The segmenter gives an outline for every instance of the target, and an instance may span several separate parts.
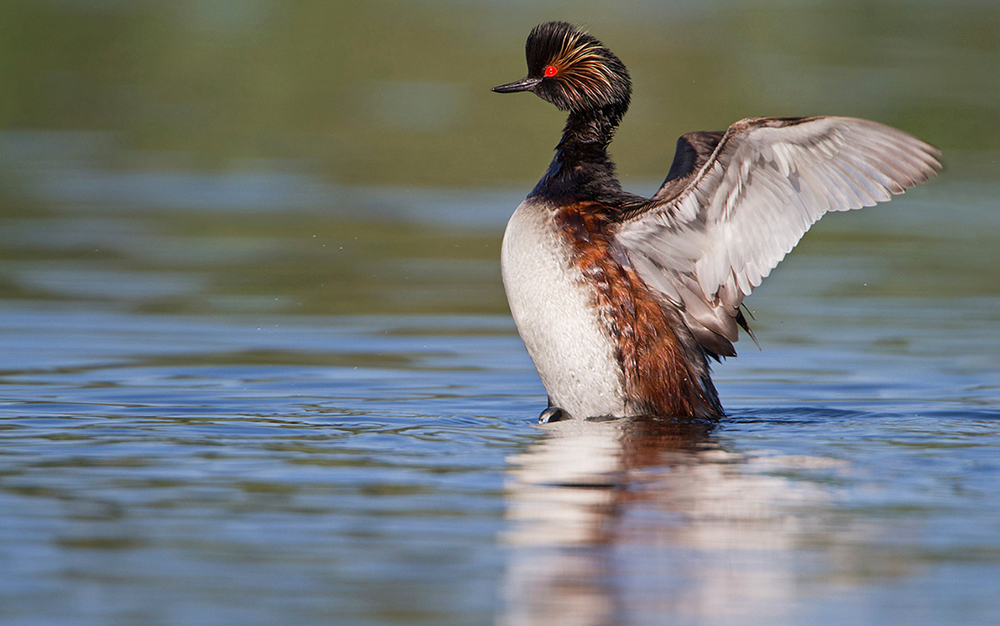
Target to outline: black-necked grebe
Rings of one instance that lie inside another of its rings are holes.
[[[750,332],[740,304],[824,213],[876,205],[935,174],[939,150],[902,131],[866,120],[837,117],[751,118],[734,123],[726,132],[693,132],[681,136],[667,179],[651,199],[623,192],[606,149],[630,102],[631,82],[624,64],[597,39],[565,22],[550,22],[535,27],[526,41],[527,77],[492,89],[502,93],[529,91],[569,113],[550,168],[509,220],[501,248],[502,274],[512,315],[549,396],[539,422],[572,417],[653,415],[704,418],[717,418],[724,413],[710,376],[709,357],[734,356],[739,327]]]

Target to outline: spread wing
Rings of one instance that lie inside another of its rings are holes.
[[[678,140],[673,162],[664,182],[651,200],[656,203],[668,200],[676,195],[688,185],[698,172],[712,156],[717,146],[724,136],[725,132],[709,131],[698,131],[682,135]]]
[[[681,138],[678,149],[690,154],[676,156],[672,174],[648,204],[624,216],[616,226],[615,242],[648,286],[680,308],[688,326],[705,348],[714,355],[734,356],[742,301],[798,242],[808,228],[826,212],[856,209],[887,200],[935,174],[939,150],[897,129],[861,119],[830,117],[807,118],[754,118],[736,122],[719,138],[717,133],[693,133]]]

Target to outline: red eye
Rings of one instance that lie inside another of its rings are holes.
[[[552,65],[548,65],[544,70],[544,77],[550,77],[554,76],[558,73],[558,69]]]

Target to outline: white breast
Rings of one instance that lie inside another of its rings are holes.
[[[571,261],[568,243],[553,223],[551,211],[532,201],[525,201],[516,210],[506,228],[501,253],[502,275],[511,311],[522,339],[553,404],[578,418],[609,415],[623,415],[625,411],[621,369],[614,355],[614,346],[593,305],[593,293],[577,267]]]

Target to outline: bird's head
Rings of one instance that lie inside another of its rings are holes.
[[[492,88],[494,92],[504,93],[530,91],[562,110],[578,113],[605,109],[619,121],[629,107],[631,91],[631,82],[626,67],[612,52],[593,36],[565,22],[548,22],[534,27],[527,40],[526,49],[528,75],[519,81]]]

